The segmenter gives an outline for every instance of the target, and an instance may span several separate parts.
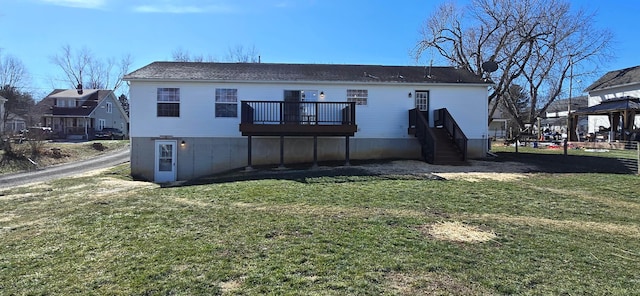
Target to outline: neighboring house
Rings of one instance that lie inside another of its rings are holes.
[[[502,111],[499,105],[495,110],[491,119],[489,123],[489,136],[495,140],[500,138],[504,139],[506,138],[510,138],[512,134],[508,130],[508,119]],[[498,101],[494,99],[489,106],[489,112],[494,106],[494,104]]]
[[[9,112],[4,127],[4,132],[14,134],[16,134],[23,130],[27,128],[27,122],[25,118],[16,114]]]
[[[579,96],[568,99],[559,99],[555,100],[548,106],[544,117],[540,122],[540,127],[543,132],[553,134],[557,133],[566,135],[569,110],[572,114],[577,110],[588,106],[588,96]],[[586,117],[580,118],[577,124],[572,123],[572,126],[576,126],[577,135],[585,136],[588,130],[588,121]],[[569,109],[569,103],[571,107]]]
[[[604,101],[613,99],[636,98],[640,98],[640,66],[632,67],[608,72],[589,86],[586,90],[589,96],[588,106],[591,107],[598,105]],[[611,112],[610,114],[604,115],[588,115],[588,129],[589,133],[596,133],[606,129],[610,129],[612,122],[624,121],[620,112]],[[640,117],[637,113],[629,122],[623,125],[629,126],[629,129],[634,130],[640,128]]]
[[[37,114],[41,115],[40,125],[46,127],[51,127],[58,137],[73,139],[92,139],[95,132],[107,128],[117,128],[122,130],[127,134],[127,130],[129,119],[112,90],[80,89],[56,89],[41,101],[37,103],[35,109]]]
[[[1,96],[0,97],[0,134],[17,134],[22,130],[26,129],[26,119],[18,115],[11,112],[6,112],[5,103],[9,100]],[[6,118],[3,117],[6,116]]]
[[[471,158],[485,157],[488,148],[487,107],[488,82],[464,70],[446,67],[305,64],[154,62],[125,76],[123,80],[130,81],[131,147],[131,172],[134,177],[161,182],[190,179],[233,169],[257,165],[312,162],[332,160],[369,159],[426,159],[435,163],[459,162]]]

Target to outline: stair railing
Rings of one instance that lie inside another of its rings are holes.
[[[444,127],[453,140],[458,149],[462,152],[463,157],[463,161],[467,161],[467,147],[468,139],[453,117],[451,115],[446,108],[434,110],[434,125],[437,127],[441,126]]]
[[[435,159],[436,143],[436,138],[432,131],[429,127],[429,123],[424,114],[416,108],[409,110],[410,126],[411,127],[415,126],[415,135],[418,139],[422,149],[422,155],[427,163],[434,163]]]

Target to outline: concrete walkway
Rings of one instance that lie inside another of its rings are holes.
[[[94,158],[76,162],[57,165],[26,172],[12,174],[0,175],[0,189],[38,182],[43,182],[83,173],[94,170],[112,167],[130,161],[130,146],[126,147]]]

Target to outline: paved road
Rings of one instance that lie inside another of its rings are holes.
[[[82,173],[98,169],[107,168],[130,161],[130,149],[127,147],[88,160],[58,165],[32,171],[21,173],[0,175],[0,188],[7,188],[31,183],[48,181]]]

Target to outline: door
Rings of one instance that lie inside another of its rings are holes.
[[[318,90],[303,90],[301,96],[301,101],[302,101],[300,110],[301,114],[300,121],[304,124],[315,124],[316,120],[317,107],[318,95]]]
[[[415,94],[415,106],[423,115],[428,122],[429,118],[429,91],[416,91]]]
[[[177,141],[169,141],[164,140],[160,141],[155,141],[155,173],[154,182],[158,183],[171,182],[176,181],[177,172],[176,168],[177,166],[176,151],[177,145]]]
[[[284,110],[283,119],[284,123],[293,124],[300,124],[300,108],[301,94],[302,92],[298,90],[285,90],[284,95]]]

